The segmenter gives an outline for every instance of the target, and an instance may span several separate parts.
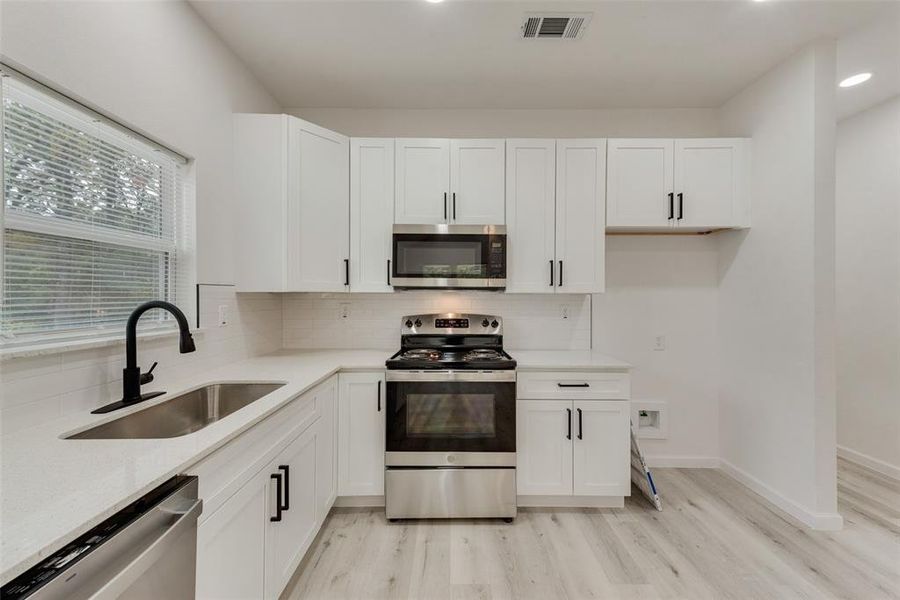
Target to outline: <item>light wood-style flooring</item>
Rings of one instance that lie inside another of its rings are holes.
[[[556,599],[606,598],[610,599],[701,598],[817,599],[838,598],[869,600],[900,597],[900,484],[844,461],[839,461],[839,508],[846,526],[839,532],[818,532],[809,530],[721,472],[709,469],[654,469],[665,508],[657,513],[635,490],[623,509],[591,509],[521,510],[513,525],[497,521],[417,521],[388,523],[381,510],[335,509],[283,596],[292,599]]]

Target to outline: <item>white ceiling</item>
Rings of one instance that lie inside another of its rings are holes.
[[[840,38],[838,42],[836,68],[838,81],[859,72],[870,72],[874,75],[868,82],[849,88],[837,88],[837,117],[843,118],[869,108],[894,96],[900,94],[900,1],[892,14],[884,15],[873,23],[850,32]]]
[[[284,107],[405,108],[529,108],[716,107],[795,50],[820,37],[836,37],[896,11],[900,3],[890,0],[766,0],[682,1],[678,0],[560,1],[447,0],[440,5],[418,0],[343,1],[192,0],[195,9],[254,72]],[[593,19],[581,41],[519,40],[519,27],[525,11],[593,11]]]

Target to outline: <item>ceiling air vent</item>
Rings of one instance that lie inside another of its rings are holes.
[[[549,14],[537,13],[527,13],[521,27],[523,39],[553,39],[572,40],[581,38],[591,19],[592,13],[553,13]]]

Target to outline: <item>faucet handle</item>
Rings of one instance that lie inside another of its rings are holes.
[[[154,378],[152,374],[153,370],[157,367],[158,362],[154,362],[146,373],[142,373],[140,377],[140,384],[142,385],[151,382]]]

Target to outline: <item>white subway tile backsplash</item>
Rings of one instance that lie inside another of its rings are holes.
[[[511,349],[589,349],[591,342],[591,299],[589,295],[520,295],[484,292],[407,291],[388,294],[288,294],[283,298],[284,347],[301,349],[334,348],[390,349],[398,347],[401,318],[408,314],[445,312],[467,312],[497,314],[504,318],[504,344]],[[347,306],[347,318],[341,317],[343,305]],[[563,306],[568,308],[568,318],[563,318]]]
[[[147,369],[153,361],[159,361],[155,381],[145,386],[144,391],[160,390],[180,386],[179,380],[188,380],[205,369],[281,349],[283,337],[282,314],[282,297],[277,294],[236,294],[232,286],[200,286],[200,323],[202,331],[195,336],[197,351],[191,354],[179,355],[176,337],[146,338],[139,342],[138,359],[142,368]],[[116,399],[121,392],[121,379],[125,361],[124,343],[41,355],[8,359],[0,363],[0,428],[4,431],[18,430],[75,411],[89,410]],[[218,308],[225,304],[229,321],[227,326],[218,327]]]

